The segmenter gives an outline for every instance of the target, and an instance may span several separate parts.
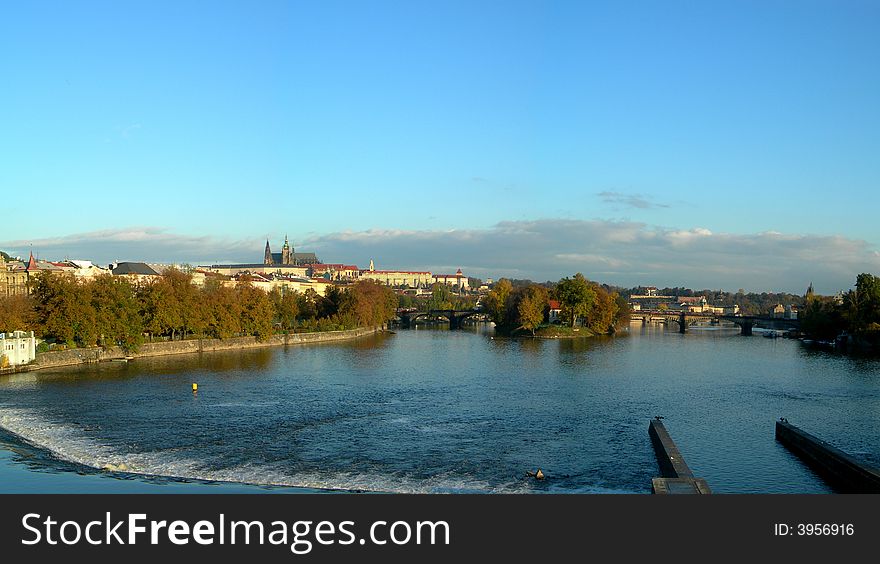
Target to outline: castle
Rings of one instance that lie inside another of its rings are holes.
[[[290,266],[301,266],[315,264],[321,264],[314,253],[297,253],[289,243],[287,236],[285,236],[284,244],[280,253],[272,253],[268,239],[266,242],[263,264],[267,266],[281,265]]]

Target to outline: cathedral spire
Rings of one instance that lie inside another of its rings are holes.
[[[281,253],[281,264],[285,265],[289,265],[294,263],[292,254],[287,235],[285,235],[285,238]]]
[[[267,265],[271,265],[273,264],[273,260],[269,242],[267,238],[264,256],[264,264]]]

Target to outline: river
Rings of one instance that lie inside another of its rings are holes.
[[[340,343],[162,357],[0,376],[0,491],[249,491],[260,485],[283,491],[304,488],[405,492],[486,492],[647,493],[658,470],[647,432],[649,419],[660,414],[695,474],[706,479],[715,492],[818,493],[832,491],[774,439],[774,421],[781,416],[852,454],[880,464],[880,361],[808,349],[796,340],[738,336],[736,328],[694,327],[688,334],[635,324],[617,337],[569,340],[507,339],[493,337],[491,330],[406,330]],[[98,471],[107,464],[123,464],[136,474]],[[543,482],[526,476],[539,467],[547,475]]]

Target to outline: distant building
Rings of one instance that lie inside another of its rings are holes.
[[[675,309],[686,312],[703,313],[707,313],[711,306],[708,306],[707,299],[703,296],[695,296],[691,297],[685,296],[675,298],[676,305]]]
[[[659,309],[661,305],[665,305],[671,308],[676,298],[673,296],[657,295],[655,287],[651,294],[637,295],[630,296],[630,305],[634,308],[649,310]]]
[[[782,304],[778,304],[773,308],[772,308],[770,312],[770,316],[774,318],[784,318],[785,314],[785,308]]]
[[[433,284],[434,279],[431,273],[427,271],[378,270],[367,270],[360,273],[360,278],[364,280],[374,280],[388,286],[397,287],[407,286],[411,288],[420,288],[427,287]]]
[[[67,271],[72,273],[77,279],[92,279],[100,275],[110,274],[110,270],[96,265],[90,261],[84,260],[69,260],[63,263],[69,267]]]
[[[320,262],[314,253],[296,253],[294,249],[289,243],[287,236],[286,236],[280,253],[272,253],[270,247],[269,241],[267,239],[264,255],[264,266],[271,266],[278,265],[285,266],[301,266],[315,264]]]
[[[12,333],[0,333],[0,368],[4,368],[10,366],[16,366],[29,363],[35,359],[36,345],[35,337],[33,332],[16,331]]]
[[[798,318],[798,310],[797,306],[793,304],[788,304],[790,305],[785,306],[783,318],[789,320]]]
[[[204,265],[197,267],[201,270],[227,276],[235,276],[240,274],[253,273],[268,275],[303,277],[309,276],[309,268],[322,263],[314,253],[297,253],[289,243],[288,238],[286,237],[280,253],[273,253],[267,239],[262,262],[234,264],[224,264]]]
[[[28,293],[28,274],[24,263],[18,260],[12,261],[7,261],[0,255],[0,297],[5,297],[19,295],[24,295]]]
[[[240,284],[248,283],[254,287],[268,293],[277,288],[284,295],[290,292],[304,293],[311,289],[321,296],[325,296],[328,288],[334,284],[328,280],[320,278],[293,277],[252,273],[243,273],[232,277],[223,283],[225,286],[234,287]]]
[[[375,270],[375,264],[371,258],[369,269],[360,272],[360,279],[373,280],[389,286],[396,287],[425,288],[432,285],[434,281],[432,274],[427,271],[380,270]]]
[[[439,283],[458,288],[461,290],[469,290],[469,284],[468,277],[463,274],[461,269],[459,268],[455,274],[437,274],[433,275],[433,283]]]
[[[328,280],[344,282],[345,281],[355,281],[359,279],[361,270],[355,265],[317,263],[304,265],[309,276],[315,278],[324,278]]]
[[[155,279],[161,274],[147,264],[140,262],[119,262],[109,265],[112,276],[125,276],[131,282],[136,284],[148,282]]]

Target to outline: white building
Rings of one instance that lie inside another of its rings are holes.
[[[0,333],[0,367],[15,366],[29,363],[35,359],[36,344],[33,332],[16,331],[12,333]]]

